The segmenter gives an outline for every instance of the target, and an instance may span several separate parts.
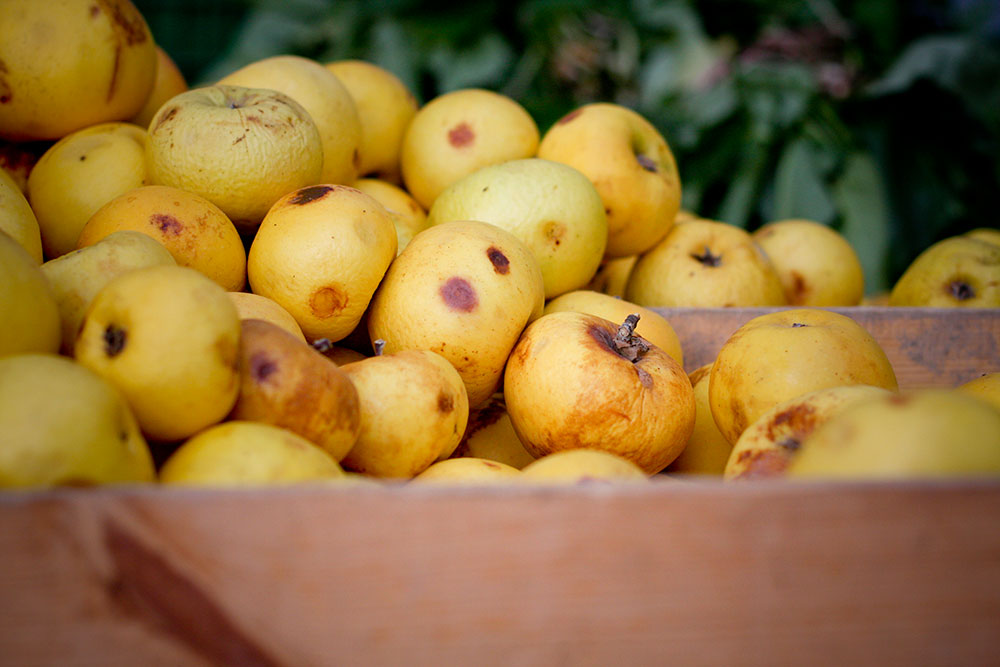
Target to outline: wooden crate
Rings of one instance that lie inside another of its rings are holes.
[[[811,483],[776,480],[732,485],[713,479],[680,480],[663,477],[648,485],[591,484],[571,487],[444,488],[397,485],[343,487],[311,485],[280,489],[200,490],[131,487],[0,493],[0,665],[16,665],[387,665],[904,664],[983,665],[1000,663],[995,637],[1000,627],[1000,480]],[[872,331],[891,357],[902,386],[948,386],[1000,367],[1000,311],[843,309]],[[665,311],[683,341],[690,369],[710,359],[735,327],[766,308],[725,311]]]

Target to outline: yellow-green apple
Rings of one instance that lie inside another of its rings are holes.
[[[934,307],[972,307],[979,308],[1000,307],[1000,246],[978,238],[966,236],[953,236],[937,242],[926,249],[915,258],[894,285],[889,296],[889,306]]]
[[[609,232],[606,253],[613,258],[644,253],[662,239],[672,226],[680,206],[681,183],[675,159],[668,144],[659,130],[640,114],[625,106],[602,102],[583,105],[558,120],[543,136],[538,149],[538,157],[567,164],[579,170],[593,182],[603,201],[608,220]]]
[[[608,237],[608,223],[600,196],[590,180],[579,171],[564,164],[536,158],[526,158],[483,167],[453,183],[436,198],[428,214],[428,225],[461,220],[478,220],[496,225],[512,233],[532,250],[542,270],[546,298],[550,299],[583,286],[594,276],[603,257]]]

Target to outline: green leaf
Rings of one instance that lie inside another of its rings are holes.
[[[856,152],[848,158],[844,171],[834,185],[834,197],[841,214],[840,231],[857,252],[864,271],[866,295],[884,291],[890,287],[888,263],[891,231],[888,199],[882,177],[875,159],[868,152]]]
[[[799,137],[785,147],[776,168],[774,189],[774,219],[803,218],[827,224],[832,222],[836,214],[836,207],[833,198],[826,185],[826,170],[821,162],[827,162],[818,152],[813,142]]]

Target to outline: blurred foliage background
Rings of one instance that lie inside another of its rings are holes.
[[[461,4],[412,0],[135,0],[160,44],[169,52],[193,85],[207,84],[250,61],[288,52],[324,61],[362,57],[397,74],[423,103],[445,91],[468,87],[491,88],[515,98],[534,116],[542,132],[577,105],[596,100],[617,102],[638,110],[661,130],[676,155],[682,178],[684,209],[751,230],[768,221],[799,216],[827,223],[846,235],[862,257],[869,294],[886,290],[920,251],[939,239],[978,227],[998,227],[995,199],[1000,187],[1000,4],[994,0],[700,0],[487,0]]]

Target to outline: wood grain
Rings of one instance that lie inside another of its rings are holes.
[[[588,485],[562,488],[307,487],[247,491],[136,489],[65,490],[0,497],[0,662],[5,664],[114,665],[373,665],[846,664],[995,664],[1000,617],[1000,482],[815,483],[761,482],[750,486],[664,479],[647,486]]]
[[[894,368],[900,387],[905,388],[957,386],[986,372],[1000,371],[1000,309],[915,308],[893,307],[851,307],[829,309],[849,316],[860,324],[879,342]],[[779,309],[762,307],[724,309],[656,308],[652,309],[665,316],[678,334],[685,357],[685,369],[689,372],[714,360],[719,350],[734,331],[753,318]]]

